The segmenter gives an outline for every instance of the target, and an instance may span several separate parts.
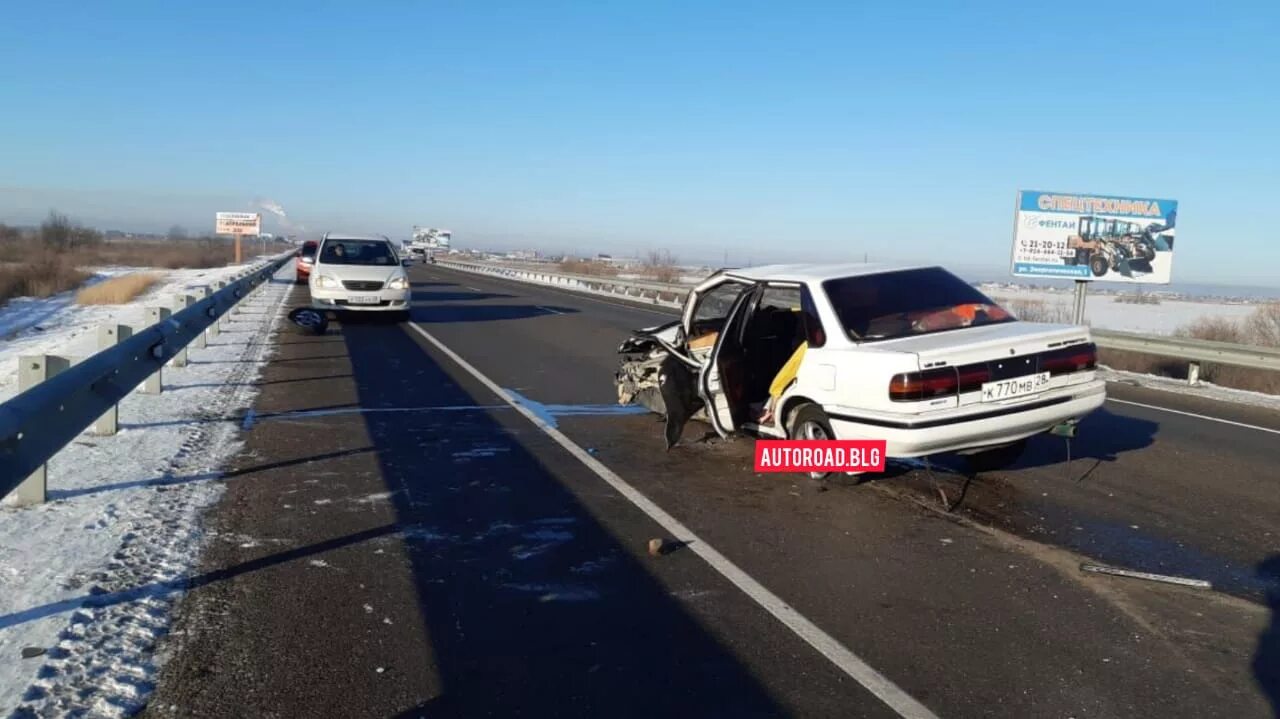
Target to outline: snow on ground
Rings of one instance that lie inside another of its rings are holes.
[[[266,359],[291,283],[290,267],[242,301],[243,315],[228,314],[224,331],[203,350],[191,348],[189,367],[165,369],[161,396],[131,395],[120,404],[120,433],[111,437],[82,436],[49,462],[49,503],[27,508],[0,507],[0,717],[125,716],[139,709],[151,690],[160,659],[154,654],[157,640],[167,632],[171,610],[180,592],[194,579],[189,574],[204,538],[199,525],[200,512],[221,496],[218,467],[239,449],[237,416],[249,407],[256,391],[251,387]],[[63,307],[65,324],[50,332],[73,342],[78,335],[67,330],[102,320]],[[173,273],[161,293],[210,278],[188,273]],[[56,346],[47,338],[31,339],[23,333],[24,352]],[[115,308],[125,316],[135,309]]]
[[[137,327],[145,326],[145,307],[160,305],[173,308],[177,294],[190,294],[190,288],[207,285],[229,277],[242,267],[231,266],[219,268],[194,270],[165,270],[115,267],[96,270],[90,283],[130,272],[145,272],[163,275],[160,281],[129,304],[79,306],[74,303],[75,290],[47,298],[17,298],[0,308],[0,403],[18,394],[17,378],[18,357],[24,355],[56,354],[86,356],[96,353],[96,328],[101,324],[114,323]]]
[[[1225,387],[1202,381],[1193,387],[1184,380],[1112,369],[1104,366],[1099,368],[1099,377],[1109,382],[1126,384],[1231,403],[1242,404],[1280,411],[1280,396]]]
[[[1086,301],[1086,319],[1092,327],[1149,334],[1170,335],[1176,330],[1203,317],[1220,317],[1238,322],[1254,312],[1258,305],[1203,302],[1165,299],[1154,305],[1125,303],[1116,300],[1124,298],[1111,295],[1090,295]],[[1015,300],[1042,301],[1047,308],[1060,307],[1069,321],[1073,302],[1073,292],[1020,288],[984,288],[985,293],[1007,307]]]

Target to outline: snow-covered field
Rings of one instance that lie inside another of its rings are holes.
[[[1086,319],[1091,326],[1105,329],[1163,335],[1173,334],[1175,330],[1203,317],[1219,317],[1238,322],[1253,313],[1258,305],[1169,300],[1163,300],[1158,305],[1120,303],[1117,296],[1105,295],[1091,295],[1086,300]],[[984,292],[1000,303],[1007,306],[1018,300],[1042,301],[1046,308],[1061,308],[1069,321],[1074,296],[1071,291],[1056,291],[1001,287],[997,289],[984,288]]]
[[[157,667],[156,641],[167,632],[171,607],[186,584],[203,538],[199,524],[200,512],[220,497],[219,467],[237,451],[238,415],[249,407],[256,391],[251,387],[265,361],[291,283],[291,267],[241,302],[245,315],[228,314],[222,333],[201,350],[191,349],[187,368],[164,368],[162,396],[131,395],[120,404],[120,433],[111,437],[82,436],[49,462],[49,503],[27,508],[0,507],[0,717],[125,716],[135,711],[150,692]],[[14,358],[17,354],[91,352],[94,325],[110,320],[128,324],[140,321],[141,308],[190,284],[205,284],[232,270],[170,273],[164,286],[126,307],[80,308],[58,298],[41,302],[41,309],[20,304],[0,313],[0,323],[13,320],[10,310],[39,318],[37,324],[0,343],[0,400],[14,393]]]
[[[93,282],[132,272],[145,272],[163,275],[163,279],[128,305],[75,305],[73,291],[42,299],[20,298],[12,300],[0,310],[0,403],[17,394],[18,357],[24,355],[55,355],[86,356],[96,353],[96,327],[110,323],[139,327],[145,326],[145,307],[153,306],[175,307],[177,295],[191,293],[190,288],[209,285],[229,277],[242,267],[230,267],[194,270],[158,270],[146,268],[106,268],[95,270]]]

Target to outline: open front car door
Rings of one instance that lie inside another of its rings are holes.
[[[761,292],[761,287],[755,287],[738,295],[728,315],[714,347],[699,373],[698,392],[708,410],[708,419],[721,437],[727,437],[745,422],[746,405],[740,395],[745,386],[746,358],[743,340],[748,317]]]

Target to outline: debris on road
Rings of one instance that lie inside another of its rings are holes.
[[[648,541],[648,551],[650,555],[656,557],[662,554],[664,546],[663,539],[655,538]]]
[[[1080,565],[1080,571],[1127,577],[1200,588],[1211,589],[1213,584],[1204,580],[1136,571],[1102,565],[1084,563]]]
[[[21,651],[21,655],[23,659],[28,659],[38,657],[44,655],[47,650],[43,647],[24,647]]]

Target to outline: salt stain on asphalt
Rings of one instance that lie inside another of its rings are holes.
[[[523,592],[539,594],[538,601],[543,602],[565,601],[572,602],[592,601],[600,599],[599,592],[588,587],[569,585],[561,585],[541,583],[525,583],[521,584],[503,584],[504,587]]]

